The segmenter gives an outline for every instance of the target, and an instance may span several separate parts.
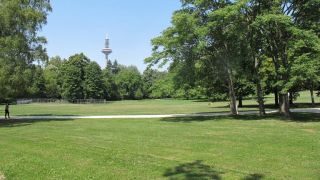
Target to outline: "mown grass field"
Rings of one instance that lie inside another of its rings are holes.
[[[320,114],[301,114],[293,114],[293,120],[284,119],[275,114],[262,118],[252,115],[233,117],[189,118],[139,119],[92,119],[70,120],[0,120],[0,180],[7,179],[151,179],[297,179],[320,179]],[[11,110],[12,115],[103,115],[128,114],[165,114],[215,112],[228,112],[228,102],[217,102],[211,103],[202,101],[180,100],[145,100],[141,101],[125,101],[111,102],[107,104],[58,104],[54,103],[40,104],[12,105]],[[296,102],[296,107],[309,107],[310,98],[308,92],[303,92]],[[243,111],[257,109],[255,100],[245,100]],[[273,98],[268,96],[266,103],[268,108],[272,108]]]
[[[11,105],[11,115],[15,116],[24,115],[94,115],[125,115],[148,114],[180,114],[214,112],[229,112],[229,102],[214,102],[191,100],[184,100],[165,99],[161,100],[137,100],[115,101],[111,101],[105,104],[67,104],[51,103],[37,103],[18,105]],[[301,92],[301,96],[294,102],[299,104],[295,107],[311,107],[306,103],[310,103],[310,96],[308,92]],[[257,103],[254,99],[248,99],[243,101],[244,108],[239,108],[240,111],[247,111],[258,110]],[[275,108],[273,105],[274,101],[272,96],[265,97],[266,109],[269,110]],[[316,102],[320,101],[320,97],[316,97]]]
[[[58,120],[16,121],[6,122],[0,121],[0,174],[8,179],[139,179],[280,179],[320,179],[320,115],[310,114],[295,114],[293,120],[283,120],[277,114],[261,119],[256,116],[223,117],[211,118],[177,118],[155,119],[107,119]]]

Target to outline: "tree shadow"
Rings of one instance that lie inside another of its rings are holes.
[[[312,103],[294,103],[290,105],[290,107],[297,108],[309,108],[320,107],[320,103],[315,103],[313,106]]]
[[[320,122],[320,113],[291,113],[291,117],[289,118],[285,117],[279,113],[274,113],[272,114],[268,114],[264,116],[260,116],[255,114],[242,115],[232,116],[233,115],[225,116],[207,116],[203,117],[199,116],[183,117],[173,117],[163,118],[159,121],[178,123],[176,122],[185,123],[199,122],[210,121],[231,120],[247,121],[268,120],[277,120],[287,122],[297,122],[301,123],[316,122]]]
[[[60,121],[72,121],[75,119],[7,119],[9,120],[0,119],[0,128],[7,128],[18,127],[31,125],[35,123],[42,122]]]
[[[238,106],[239,110],[243,111],[247,111],[242,109],[253,109],[248,111],[251,111],[255,109],[258,111],[259,107],[258,104],[244,104],[240,107],[239,108]],[[218,106],[210,107],[212,109],[228,109],[231,107],[228,105],[222,105]],[[278,109],[278,106],[276,106],[273,104],[265,104],[265,108],[268,109]]]
[[[292,113],[291,119],[289,119],[289,121],[300,122],[320,122],[320,113]]]
[[[315,122],[320,122],[320,113],[302,113],[292,112],[290,117],[289,118],[284,116],[279,113],[268,114],[262,117],[257,115],[246,115],[232,116],[233,118],[234,119],[246,121],[249,120],[278,120],[288,122],[298,122],[302,123]]]
[[[253,173],[255,174],[250,174],[242,179],[243,180],[262,180],[264,177],[264,175],[262,174]]]
[[[167,169],[163,175],[165,177],[172,180],[178,179],[185,180],[194,180],[198,179],[205,180],[220,180],[222,179],[221,175],[228,173],[220,170],[219,171],[212,167],[203,163],[201,160],[197,160],[193,162],[181,164],[173,168],[171,168]],[[246,174],[238,171],[236,171],[242,175],[246,175],[242,180],[261,180],[265,177],[264,176],[263,174],[255,173],[247,175]],[[226,170],[229,171],[235,171],[233,170]]]
[[[171,179],[183,179],[187,180],[202,179],[209,179],[220,180],[221,178],[220,174],[223,174],[223,172],[218,171],[211,167],[205,164],[203,164],[201,160],[196,160],[196,161],[179,165],[173,168],[167,169],[163,175],[163,176],[168,178]]]
[[[169,117],[160,119],[160,121],[169,122],[178,122],[185,123],[200,122],[209,121],[222,120],[226,118],[227,117],[222,117],[218,116],[214,117],[205,117],[197,116],[199,117],[195,116],[191,116],[193,117]]]
[[[36,116],[70,116],[70,117],[74,116],[78,116],[79,115],[64,114],[57,114],[59,115],[55,114],[41,113],[37,113],[39,114],[22,114],[14,116],[16,117],[21,117]]]

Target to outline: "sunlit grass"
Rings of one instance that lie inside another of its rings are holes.
[[[62,104],[58,103],[35,103],[19,105],[11,105],[11,114],[15,116],[20,115],[120,115],[153,114],[183,114],[194,113],[217,112],[229,112],[229,102],[209,102],[205,100],[186,100],[164,99],[159,100],[135,100],[115,101],[111,101],[105,104],[76,104],[66,103]],[[243,107],[238,109],[241,111],[257,111],[258,109],[255,98],[249,98],[243,101]],[[310,97],[309,92],[301,92],[301,94],[295,102],[298,105],[293,107],[310,107],[312,106],[304,103],[310,103]],[[271,96],[266,96],[265,101],[267,110],[275,109],[274,102],[274,98]],[[316,97],[316,102],[319,102],[319,97]]]
[[[172,178],[185,179],[193,177],[207,179],[217,178],[228,179],[256,178],[275,179],[318,179],[320,166],[320,116],[311,114],[294,115],[293,121],[282,120],[276,114],[263,119],[256,116],[224,117],[208,118],[177,118],[155,119],[98,119],[66,120],[52,121],[48,120],[36,121],[14,121],[0,123],[0,172],[8,179],[146,179],[163,179]]]

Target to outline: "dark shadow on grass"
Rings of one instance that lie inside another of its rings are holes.
[[[246,108],[258,109],[259,108],[258,104],[247,104],[249,105],[243,104],[243,106],[241,107],[239,107],[239,109]],[[273,104],[265,104],[265,108],[268,109],[277,109],[278,107]],[[230,106],[228,105],[223,105],[225,106],[219,106],[211,107],[211,108],[215,109],[213,108],[221,109],[230,108]]]
[[[282,115],[278,113],[270,114],[265,115],[267,116],[261,117],[257,115],[245,115],[233,116],[232,115],[233,119],[242,120],[277,120],[291,122],[299,122],[303,123],[312,122],[320,122],[320,114],[318,113],[293,113],[292,111],[290,118],[285,117]]]
[[[320,107],[320,103],[315,103],[314,107],[311,103],[295,103],[289,106],[292,108],[311,108]],[[250,108],[255,109],[253,108],[257,109],[259,108],[258,105],[259,104],[243,104],[243,106],[239,108],[241,109],[244,108]],[[278,109],[278,106],[277,106],[273,104],[265,104],[265,108],[268,109]],[[223,105],[225,106],[220,106],[210,107],[214,109],[216,108],[217,109],[222,109],[229,108],[229,105]]]
[[[202,112],[192,113],[195,114],[200,114],[198,115],[204,114],[217,113],[230,113],[230,110],[221,110],[223,111],[212,112],[214,111],[209,112],[211,111]]]
[[[202,161],[198,160],[196,160],[196,161],[179,165],[173,168],[167,169],[163,175],[163,176],[168,178],[171,179],[183,179],[187,180],[202,179],[208,179],[219,180],[221,179],[221,175],[224,172],[220,172],[211,167],[207,165],[202,163]]]
[[[193,161],[195,162],[181,164],[175,167],[167,169],[163,175],[165,177],[172,180],[176,179],[189,180],[199,180],[197,179],[206,180],[220,180],[222,179],[221,175],[225,174],[232,171],[234,172],[234,170],[226,170],[222,171],[220,170],[216,170],[215,168],[205,164],[200,160]],[[245,175],[247,174],[240,171],[235,171],[241,174],[241,176],[246,175],[242,180],[261,180],[265,177],[264,176],[263,174],[256,173]]]
[[[222,120],[226,118],[227,117],[170,117],[168,118],[163,118],[159,121],[170,122],[180,122],[185,123],[200,122],[209,121]]]
[[[242,179],[244,180],[261,180],[265,177],[263,176],[265,175],[261,174],[253,173],[255,174],[250,174],[247,176]]]
[[[292,118],[288,120],[290,121],[301,122],[320,122],[320,114],[318,113],[292,113]]]
[[[3,120],[5,119],[0,119],[0,128],[10,128],[15,127],[26,126],[31,125],[38,122],[43,122],[60,121],[73,121],[73,119],[11,119]]]
[[[195,117],[197,116],[189,117],[181,117],[163,118],[159,120],[161,121],[168,122],[172,122],[177,123],[175,122],[185,123],[200,122],[209,121],[230,120],[248,121],[265,120],[276,120],[288,122],[298,122],[302,123],[315,122],[320,122],[320,113],[291,113],[291,118],[289,119],[285,117],[278,113],[273,113],[275,114],[268,114],[264,116],[260,116],[255,114],[249,115],[227,116],[223,116],[203,117]]]
[[[316,103],[313,105],[310,103],[295,103],[291,105],[290,106],[290,107],[297,108],[309,108],[320,107],[320,103]]]
[[[78,115],[64,114],[44,114],[46,113],[42,114],[40,113],[38,114],[27,114],[23,115],[19,114],[21,115],[16,115],[16,117],[21,117],[36,116],[71,116],[69,117],[76,116],[81,116],[83,115]]]

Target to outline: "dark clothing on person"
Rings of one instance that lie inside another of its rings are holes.
[[[10,120],[9,108],[9,104],[6,104],[5,107],[5,119],[7,119],[7,115]]]

